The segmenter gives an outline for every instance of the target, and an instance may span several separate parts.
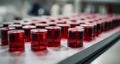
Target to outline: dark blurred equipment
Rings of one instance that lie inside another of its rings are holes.
[[[31,15],[38,16],[39,15],[38,11],[40,7],[37,3],[33,3],[35,4],[32,4],[29,14]]]

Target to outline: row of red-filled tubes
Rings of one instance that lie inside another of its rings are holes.
[[[51,26],[53,27],[46,27],[46,29],[33,29],[29,32],[31,32],[30,36],[31,38],[31,49],[34,51],[38,51],[47,50],[47,46],[50,47],[60,47],[61,45],[61,28],[56,26]],[[9,50],[10,52],[19,51],[24,51],[24,49],[25,39],[24,41],[25,35],[24,30],[17,30],[11,29],[13,30],[9,30],[6,28],[1,28],[1,44],[2,46],[7,45],[9,45]],[[82,29],[73,28],[69,28],[68,33],[69,31],[68,46],[73,48],[82,47],[83,45],[83,37],[84,29],[80,28]]]
[[[101,17],[99,18],[93,19],[92,16],[91,17],[87,17],[81,18],[82,17],[69,19],[69,17],[63,17],[62,19],[58,18],[58,20],[52,18],[49,22],[45,20],[43,21],[39,21],[38,23],[38,19],[34,20],[32,18],[32,23],[27,23],[30,21],[25,21],[20,24],[20,22],[15,22],[12,24],[3,24],[2,28],[0,30],[1,40],[1,44],[2,46],[10,44],[9,45],[9,51],[24,51],[24,42],[31,42],[31,48],[34,52],[35,51],[47,50],[47,46],[50,47],[60,47],[61,45],[61,39],[68,39],[68,47],[76,48],[84,46],[83,45],[83,41],[85,41],[89,42],[93,40],[101,34],[101,33],[109,31],[120,25],[120,21],[119,17],[114,16],[110,17],[109,16],[102,18]],[[48,16],[47,19],[49,18]]]

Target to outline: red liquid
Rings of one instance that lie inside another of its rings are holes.
[[[96,38],[97,32],[97,26],[98,25],[94,24],[94,29],[93,34],[94,40]]]
[[[61,27],[61,38],[63,39],[67,39],[68,37],[68,28],[71,26],[67,24],[58,24],[59,27]]]
[[[23,52],[24,50],[24,31],[22,30],[12,30],[14,31],[10,31],[8,32],[9,46],[9,51],[12,52]]]
[[[105,26],[104,30],[105,32],[111,30],[112,27],[110,26],[114,23],[111,23],[110,19],[108,17],[106,20],[105,18],[105,23],[104,28]]]
[[[88,41],[88,42],[93,40],[94,34],[94,27],[90,25],[86,24],[88,25],[82,25],[80,26],[84,27],[85,31],[84,32],[84,41]]]
[[[83,39],[84,31],[83,30],[85,29],[79,29],[79,30],[76,28],[69,28],[68,43],[68,45],[67,43],[68,47],[74,48],[83,47]]]
[[[100,34],[102,29],[101,27],[101,24],[99,23],[97,23],[97,24],[96,28],[97,26],[96,34],[97,38]]]
[[[47,50],[47,30],[43,29],[34,29],[32,30],[31,31],[31,39],[32,37],[31,41],[32,39],[31,44],[31,49],[34,51],[42,51]]]
[[[23,28],[25,32],[25,42],[30,42],[31,40],[30,33],[31,29],[37,28],[34,26],[23,26]]]
[[[60,27],[52,26],[50,27],[46,27],[47,31],[48,29],[47,38],[47,43],[48,41],[47,46],[50,47],[60,47],[61,34],[61,28]]]
[[[108,24],[108,31],[112,30],[111,29],[111,24],[112,26],[111,21],[109,21]]]
[[[104,30],[105,32],[109,30],[108,23],[108,21],[105,21],[104,24]]]
[[[1,28],[0,31],[1,43],[2,46],[8,45],[8,29],[6,28]]]
[[[95,40],[97,33],[97,24],[94,22],[89,23],[93,25],[93,30],[94,28],[93,33],[93,37]]]

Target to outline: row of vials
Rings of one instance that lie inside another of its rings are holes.
[[[109,15],[91,14],[87,14],[83,13],[85,14],[77,14],[70,16],[59,16],[55,17],[51,16],[44,16],[31,18],[27,18],[20,20],[16,20],[12,22],[3,23],[0,28],[1,46],[5,46],[8,45],[9,51],[12,52],[21,52],[25,51],[25,45],[26,43],[30,43],[31,45],[31,50],[34,51],[43,51],[47,50],[47,47],[61,47],[61,40],[67,40],[67,46],[73,48],[85,47],[83,46],[83,42],[88,42],[88,43],[96,39],[102,33],[110,31],[119,26],[120,26],[120,16],[118,15]]]

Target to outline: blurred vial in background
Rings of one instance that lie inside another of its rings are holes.
[[[99,13],[103,14],[107,13],[107,9],[105,5],[100,5],[99,8]]]
[[[63,15],[68,16],[73,14],[73,9],[74,9],[72,4],[65,4],[63,8],[63,12],[62,10],[63,14]]]
[[[54,4],[51,8],[51,14],[52,16],[56,16],[59,15],[60,10],[60,6],[58,4]]]

